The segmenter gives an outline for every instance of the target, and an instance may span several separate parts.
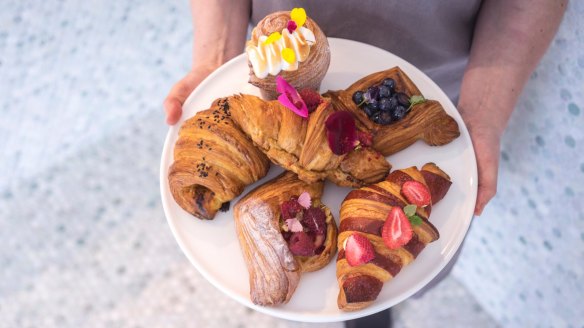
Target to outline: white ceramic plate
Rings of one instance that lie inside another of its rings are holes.
[[[231,210],[217,215],[213,221],[198,220],[180,208],[173,199],[169,189],[167,176],[169,167],[173,161],[173,149],[182,122],[191,117],[198,111],[208,108],[214,99],[236,93],[259,94],[256,88],[248,84],[248,68],[245,54],[238,56],[221,67],[208,77],[187,99],[181,121],[169,130],[162,155],[160,173],[163,207],[172,232],[184,253],[205,278],[222,291],[246,306],[271,315],[291,320],[314,322],[339,321],[365,316],[393,306],[407,298],[427,284],[450,260],[462,242],[471,221],[477,190],[477,171],[473,147],[467,130],[455,107],[439,87],[417,68],[393,54],[369,45],[349,40],[329,38],[332,56],[330,67],[320,91],[343,89],[368,74],[398,66],[408,75],[427,98],[440,101],[448,113],[457,120],[462,135],[447,146],[431,147],[419,142],[388,158],[394,169],[434,162],[451,176],[453,183],[445,198],[433,207],[430,219],[440,232],[440,239],[428,246],[411,265],[407,266],[391,281],[385,284],[377,300],[368,308],[355,312],[342,312],[337,307],[338,287],[335,274],[335,260],[318,272],[304,274],[294,295],[288,304],[276,307],[263,307],[255,305],[250,301],[248,275],[236,234]],[[327,182],[323,200],[331,209],[338,222],[338,213],[340,204],[349,190]],[[273,165],[267,177],[246,188],[243,195],[280,173],[282,169]],[[231,201],[231,208],[238,199]]]

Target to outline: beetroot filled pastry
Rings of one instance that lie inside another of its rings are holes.
[[[289,301],[297,286],[302,273],[319,270],[330,262],[336,251],[337,229],[335,221],[330,211],[320,200],[323,190],[323,182],[307,183],[299,179],[294,173],[286,172],[250,192],[235,205],[234,214],[236,230],[250,277],[250,297],[254,304],[265,305],[275,305],[285,303]]]

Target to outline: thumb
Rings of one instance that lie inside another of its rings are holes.
[[[190,72],[172,87],[164,101],[163,105],[166,115],[166,123],[170,125],[176,124],[182,115],[182,107],[187,98],[191,93],[209,73],[196,70]]]

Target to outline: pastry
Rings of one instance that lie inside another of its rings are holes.
[[[371,74],[355,82],[345,90],[335,91],[329,91],[323,95],[330,98],[335,109],[349,111],[353,114],[361,127],[371,132],[373,136],[373,148],[381,152],[384,156],[388,156],[406,148],[418,140],[422,140],[429,145],[438,146],[447,144],[458,137],[460,133],[457,122],[447,114],[439,102],[425,99],[420,91],[404,72],[398,66],[387,70]]]
[[[319,201],[323,191],[323,182],[307,183],[299,179],[294,173],[286,172],[276,178],[260,186],[249,193],[234,206],[234,215],[237,234],[249,273],[251,299],[255,305],[276,305],[288,302],[296,288],[302,273],[320,269],[330,262],[336,251],[337,227],[329,209]]]
[[[230,118],[229,109],[225,100],[219,100],[214,102],[210,109],[199,112],[182,125],[179,132],[179,136],[174,149],[174,160],[168,175],[170,190],[175,200],[184,210],[201,219],[213,219],[217,211],[221,209],[227,209],[231,200],[241,194],[246,186],[258,180],[266,175],[270,164],[269,160],[237,126]]]
[[[338,244],[339,253],[337,259],[337,278],[339,286],[338,306],[341,310],[350,311],[358,310],[368,306],[376,299],[384,283],[397,275],[404,266],[412,262],[427,245],[439,238],[439,232],[428,220],[431,205],[442,199],[451,185],[449,176],[434,164],[425,164],[420,171],[415,167],[394,171],[388,175],[386,180],[363,188],[351,191],[346,197],[341,205]]]
[[[335,111],[328,100],[324,97],[307,119],[298,115],[284,106],[278,101],[265,101],[258,97],[247,95],[237,95],[227,98],[232,119],[241,129],[268,157],[271,161],[298,175],[300,179],[310,183],[328,178],[338,185],[356,187],[380,181],[386,176],[390,168],[389,164],[383,156],[369,147],[358,147],[346,154],[338,155],[333,152],[328,142],[327,137],[326,121]]]
[[[269,167],[268,159],[299,175],[300,179],[310,183],[328,178],[339,185],[357,187],[382,180],[391,167],[384,157],[369,147],[352,147],[348,153],[339,155],[333,153],[327,141],[326,120],[334,111],[329,102],[317,95],[319,103],[308,118],[301,117],[277,101],[265,101],[258,97],[249,95],[237,95],[216,100],[210,109],[198,113],[182,125],[174,152],[174,161],[169,172],[169,185],[174,198],[181,207],[198,218],[212,219],[219,209],[227,209],[231,200],[241,194],[246,186],[265,176]]]
[[[299,90],[307,88],[318,91],[330,64],[330,48],[326,37],[320,28],[311,18],[307,17],[303,8],[296,8],[291,11],[282,11],[273,13],[262,19],[252,31],[251,38],[246,45],[246,50],[250,71],[249,83],[259,88],[263,99],[274,100],[278,95],[276,88],[276,76],[282,76],[294,87]]]

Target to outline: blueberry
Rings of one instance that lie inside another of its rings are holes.
[[[362,103],[364,99],[364,95],[362,91],[357,91],[353,94],[352,98],[353,102],[357,105],[361,104]]]
[[[398,104],[398,101],[396,97],[394,96],[393,96],[389,98],[389,106],[392,111]]]
[[[395,88],[396,83],[394,79],[390,78],[388,78],[383,80],[382,85],[383,85],[389,88],[391,92],[393,92]]]
[[[380,97],[390,97],[391,95],[391,91],[388,86],[382,85],[379,87],[379,91]]]
[[[369,117],[373,122],[379,124],[380,118],[380,112],[378,112]]]
[[[392,121],[392,116],[389,111],[385,112],[381,112],[379,113],[378,122],[377,122],[378,124],[387,125],[391,123]]]
[[[374,99],[378,100],[379,98],[379,88],[375,86],[370,86],[372,87],[369,87],[367,92],[369,93],[370,97],[370,99]]]
[[[402,120],[405,115],[407,110],[405,109],[407,108],[401,105],[397,105],[393,111],[391,111],[391,116],[392,120],[397,121]]]
[[[370,118],[377,113],[378,113],[379,110],[370,104],[368,104],[364,106],[363,109],[367,116]]]
[[[374,110],[377,111],[379,110],[379,102],[374,100],[373,100],[366,105],[370,107]]]
[[[405,93],[399,92],[400,93],[396,93],[395,95],[399,104],[407,108],[410,105],[409,98]]]
[[[379,109],[382,111],[387,111],[391,110],[390,99],[391,98],[381,98],[379,102]]]

